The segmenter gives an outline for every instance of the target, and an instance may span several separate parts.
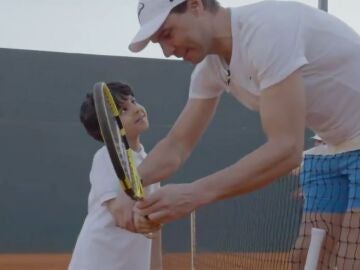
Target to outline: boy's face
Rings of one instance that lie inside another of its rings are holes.
[[[129,96],[126,101],[123,101],[121,106],[122,110],[120,114],[120,118],[126,131],[127,137],[132,138],[136,138],[149,127],[149,124],[146,111],[144,107],[137,102],[133,96]]]

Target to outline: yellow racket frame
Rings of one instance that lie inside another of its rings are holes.
[[[144,189],[135,164],[132,151],[129,146],[126,136],[126,132],[121,121],[120,117],[120,113],[117,107],[109,88],[106,83],[102,83],[102,89],[105,101],[108,104],[113,117],[114,117],[119,127],[122,143],[124,143],[127,157],[129,164],[130,176],[129,174],[130,180],[124,172],[125,179],[121,179],[122,186],[125,191],[130,190],[133,195],[132,198],[136,200],[140,200],[144,198]]]

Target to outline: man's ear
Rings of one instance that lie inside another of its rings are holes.
[[[202,2],[202,0],[187,0],[187,10],[188,10],[196,16],[200,15],[204,10],[204,6]]]

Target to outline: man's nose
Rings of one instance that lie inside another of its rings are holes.
[[[163,53],[165,57],[169,57],[173,55],[174,51],[174,47],[172,45],[165,43],[161,43],[161,47],[163,51]]]

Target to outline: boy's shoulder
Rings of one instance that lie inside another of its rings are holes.
[[[143,145],[141,143],[140,145],[140,149],[137,150],[139,151],[136,151],[132,150],[133,156],[135,159],[136,160],[138,159],[142,161],[142,160],[146,158],[147,154]]]
[[[94,161],[103,160],[109,159],[109,155],[107,149],[105,145],[104,145],[98,149],[95,153],[93,159]]]
[[[93,162],[111,162],[109,154],[107,149],[105,145],[104,145],[96,151],[93,158]],[[133,157],[137,163],[140,162],[146,158],[147,154],[145,150],[143,145],[141,143],[140,147],[141,148],[137,151],[132,150],[133,156]]]

